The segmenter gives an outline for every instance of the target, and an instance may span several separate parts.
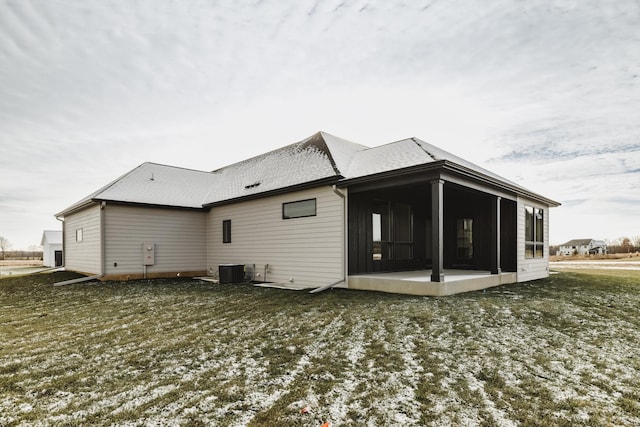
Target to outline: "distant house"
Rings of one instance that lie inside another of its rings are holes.
[[[304,140],[211,172],[198,171],[151,163],[143,164],[55,215],[63,224],[66,269],[111,279],[210,275],[216,278],[220,266],[241,265],[250,278],[292,288],[341,287],[424,295],[443,295],[547,277],[549,273],[549,208],[559,204],[419,139],[411,138],[371,148],[320,132]]]
[[[41,246],[43,246],[43,265],[49,267],[55,267],[62,266],[63,262],[63,248],[62,231],[54,230],[44,230],[41,241]]]
[[[605,242],[601,240],[589,239],[573,239],[559,246],[558,255],[570,256],[571,255],[595,255],[593,254],[601,255],[607,253],[607,246]]]

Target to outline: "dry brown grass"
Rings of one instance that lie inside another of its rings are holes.
[[[635,253],[623,254],[590,255],[588,256],[579,255],[563,256],[557,255],[553,255],[549,257],[550,262],[569,261],[605,261],[609,260],[614,261],[626,261],[637,262],[640,257],[640,252],[633,252]]]
[[[42,266],[43,261],[41,260],[0,260],[0,266],[13,266],[11,267],[20,266]]]

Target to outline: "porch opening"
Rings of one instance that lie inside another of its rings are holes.
[[[350,189],[348,210],[349,258],[348,275],[372,273],[424,270],[433,268],[432,257],[431,185],[426,181],[420,183],[365,190]],[[499,199],[494,195],[446,182],[444,187],[443,250],[443,266],[447,269],[491,271],[493,263],[499,262],[500,271],[516,272],[516,202],[505,198]],[[495,245],[496,236],[499,236],[499,259],[493,252],[498,252]],[[495,203],[499,205],[500,215],[496,218]],[[496,230],[496,223],[499,219],[499,230]]]

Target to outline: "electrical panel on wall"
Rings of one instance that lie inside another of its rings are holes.
[[[155,263],[155,244],[153,243],[143,243],[142,245],[142,249],[143,265],[149,266],[150,265],[154,265]]]

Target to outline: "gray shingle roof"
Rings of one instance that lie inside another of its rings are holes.
[[[561,246],[588,246],[593,239],[574,239],[560,245]]]
[[[62,231],[60,230],[44,230],[40,245],[43,246],[46,242],[52,245],[55,244],[62,244],[63,242],[62,235]]]
[[[354,153],[366,147],[333,136],[323,132],[319,132],[301,141],[270,152],[214,171],[218,177],[220,185],[211,188],[206,198],[205,204],[213,203],[290,187],[319,180],[340,177],[342,169],[347,167]]]
[[[345,175],[348,179],[371,175],[426,163],[433,162],[435,159],[431,157],[412,139],[403,140],[380,146],[363,150],[356,153]]]
[[[416,138],[405,139],[377,147],[371,148],[339,138],[324,132],[318,132],[310,137],[279,149],[209,172],[199,171],[151,163],[145,163],[134,169],[56,215],[62,216],[95,201],[110,201],[191,208],[196,208],[249,196],[254,196],[314,182],[332,180],[337,183],[341,180],[358,178],[443,160],[451,162],[517,188],[523,188],[472,163]]]
[[[490,177],[510,184],[517,187],[519,185],[502,177],[473,163],[466,160],[435,146],[416,138],[410,138],[421,146],[423,150],[436,160],[446,160],[465,167]]]
[[[205,197],[211,187],[220,184],[215,175],[211,173],[146,162],[82,199],[55,216],[60,216],[82,207],[95,200],[125,202],[176,207],[201,208]]]

